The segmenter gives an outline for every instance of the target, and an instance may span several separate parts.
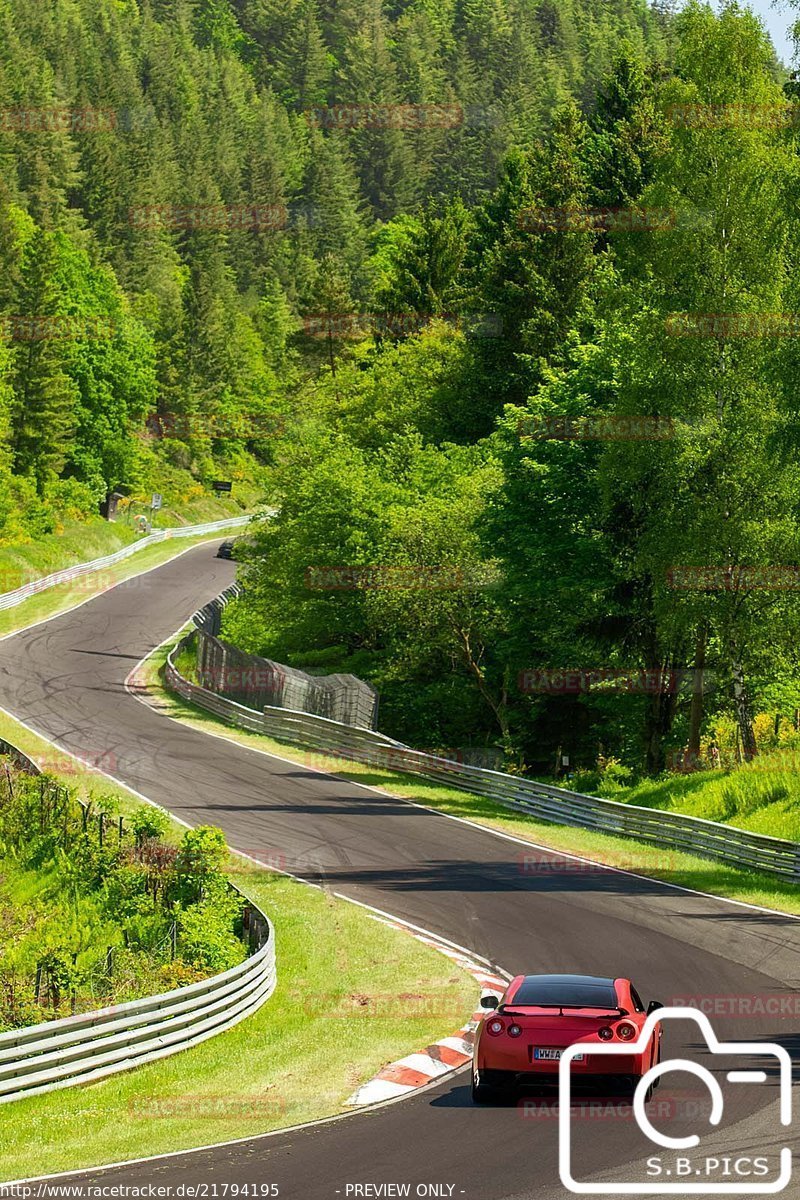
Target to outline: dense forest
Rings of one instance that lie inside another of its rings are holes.
[[[759,23],[747,10],[631,0],[360,0],[283,0],[0,0],[0,540],[53,530],[64,513],[94,512],[110,490],[133,491],[168,467],[207,481],[221,473],[259,480],[280,511],[239,550],[245,596],[226,611],[225,635],[248,650],[312,670],[353,670],[380,689],[382,729],[422,747],[495,747],[510,768],[544,770],[614,757],[657,774],[673,753],[707,754],[711,718],[728,713],[743,757],[756,753],[755,710],[787,716],[800,706],[797,672],[797,356],[798,148],[793,91]]]
[[[312,327],[301,321],[344,301],[370,307],[381,271],[377,240],[386,223],[435,199],[475,201],[493,184],[501,161],[511,145],[527,144],[545,128],[558,104],[570,95],[589,97],[614,46],[623,35],[640,47],[658,37],[658,22],[635,0],[382,5],[379,0],[360,0],[345,7],[306,0],[0,0],[0,537],[52,528],[59,512],[93,510],[109,490],[127,491],[153,474],[159,456],[201,478],[217,474],[223,462],[233,474],[254,470],[254,460],[267,461],[288,412],[303,403],[302,381],[313,378],[319,344]],[[343,103],[383,107],[363,128],[331,125],[330,106]],[[312,328],[311,355],[302,355],[303,328]]]
[[[655,44],[619,43],[592,99],[576,96],[558,104],[542,134],[510,149],[487,196],[436,197],[384,224],[377,239],[377,314],[369,337],[329,322],[330,359],[274,466],[282,510],[242,555],[248,595],[226,614],[227,636],[248,648],[313,669],[349,669],[379,686],[382,728],[417,745],[448,748],[488,746],[501,750],[508,766],[548,773],[614,761],[652,774],[729,755],[746,759],[797,728],[798,538],[797,385],[798,143],[792,91],[756,18],[732,4],[718,13],[693,3],[671,18]]]

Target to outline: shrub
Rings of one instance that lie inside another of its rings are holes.
[[[0,790],[0,843],[5,861],[0,890],[0,1028],[16,1027],[67,1013],[74,1004],[79,1012],[163,990],[230,968],[247,955],[237,935],[244,901],[229,888],[225,872],[228,851],[222,831],[208,826],[186,831],[179,848],[162,840],[169,824],[167,814],[154,806],[140,805],[127,822],[135,841],[108,835],[100,846],[98,814],[114,812],[115,802],[100,797],[83,816],[73,797],[66,806],[64,789],[51,789],[47,779],[34,779],[12,770]],[[38,977],[40,1004],[36,1003],[34,980]]]
[[[592,770],[580,769],[575,772],[564,786],[573,791],[591,795],[597,792],[601,786],[602,780],[600,772]]]
[[[213,902],[195,905],[180,912],[178,916],[179,952],[182,959],[194,967],[212,973],[222,972],[243,961],[246,955],[245,947],[233,932],[233,921],[241,910],[241,903],[234,894],[229,893],[224,897],[215,897]]]
[[[198,903],[213,892],[218,893],[227,886],[223,872],[228,856],[227,846],[223,832],[217,828],[209,826],[200,826],[187,832],[182,839],[176,862],[178,878],[178,899],[185,905]]]
[[[615,758],[598,759],[598,767],[601,778],[600,792],[607,795],[615,793],[630,785],[633,774],[633,770]]]
[[[147,805],[140,805],[132,813],[128,823],[134,835],[137,846],[141,845],[145,840],[160,838],[167,832],[169,821],[167,814],[161,809],[155,806]]]

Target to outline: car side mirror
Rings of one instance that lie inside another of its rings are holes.
[[[498,997],[494,995],[483,995],[480,1000],[480,1005],[482,1009],[493,1010],[497,1008],[499,1003]]]
[[[649,1015],[656,1011],[663,1008],[664,1006],[662,1002],[656,1000],[652,1000],[649,1004],[647,1010],[647,1015]]]

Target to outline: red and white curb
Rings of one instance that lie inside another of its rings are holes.
[[[348,1106],[365,1106],[401,1096],[424,1086],[436,1079],[450,1074],[471,1060],[476,1027],[485,1014],[485,1010],[477,1009],[469,1021],[453,1034],[439,1040],[417,1053],[411,1054],[382,1068],[373,1078],[359,1088],[347,1101]],[[505,991],[510,978],[494,972],[485,965],[431,936],[413,933],[416,939],[445,955],[461,968],[470,972],[481,987],[481,995],[491,994],[500,997]],[[409,932],[408,927],[399,922],[381,920],[386,925]]]

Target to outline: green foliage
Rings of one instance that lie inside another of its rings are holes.
[[[669,754],[693,756],[720,713],[730,720],[747,758],[768,736],[752,718],[754,699],[787,718],[797,706],[797,589],[674,586],[674,571],[682,566],[761,567],[798,562],[797,339],[715,332],[676,337],[676,314],[778,315],[797,311],[797,140],[790,125],[732,119],[725,128],[683,125],[673,114],[696,105],[770,113],[786,104],[770,46],[755,17],[731,4],[720,11],[689,3],[674,20],[660,13],[649,32],[667,31],[668,55],[657,61],[645,36],[599,37],[594,89],[570,96],[585,40],[570,23],[573,7],[537,6],[537,42],[558,47],[558,70],[548,75],[548,119],[505,144],[492,186],[436,196],[390,217],[377,234],[364,270],[337,271],[334,247],[321,273],[326,311],[368,295],[375,309],[417,314],[493,314],[493,334],[435,319],[422,328],[327,340],[299,418],[277,457],[274,481],[281,514],[257,531],[243,557],[244,596],[225,612],[226,637],[268,657],[361,673],[380,688],[382,729],[420,745],[500,744],[513,767],[549,773],[558,753],[597,786],[622,790],[639,774],[661,775]],[[453,53],[472,58],[491,79],[513,77],[525,58],[512,15],[501,6],[471,5],[459,13]],[[525,672],[575,670],[661,674],[665,685],[626,689],[606,684],[562,695],[527,689]],[[346,587],[313,587],[314,568],[357,568]],[[460,586],[441,588],[424,583],[441,566],[460,572]],[[628,422],[661,425],[655,436],[613,435]],[[705,671],[708,692],[695,703],[684,676]],[[393,150],[385,138],[373,167],[386,174]],[[402,586],[375,584],[388,569],[407,572]],[[620,215],[618,226],[586,216],[598,207]],[[424,16],[444,29],[450,11]],[[611,763],[600,780],[596,763]]]
[[[625,36],[636,55],[657,38],[638,0],[623,0],[604,14],[592,0],[575,0],[557,13],[532,2],[458,6],[357,4],[351,11],[303,0],[288,8],[263,0],[186,0],[141,6],[92,0],[46,6],[10,0],[0,8],[0,106],[10,117],[0,136],[0,317],[70,323],[70,334],[41,337],[0,336],[0,539],[14,541],[23,527],[35,536],[59,528],[64,483],[87,514],[112,490],[156,489],[159,464],[190,471],[205,484],[217,476],[251,474],[274,455],[270,423],[292,417],[299,376],[294,339],[302,314],[346,314],[365,306],[424,313],[449,311],[467,299],[460,273],[475,205],[485,198],[509,149],[541,134],[568,95],[589,95],[605,69],[605,51]],[[178,430],[160,437],[149,419],[156,412]],[[325,114],[348,105],[340,125]],[[332,368],[340,347],[324,346]],[[87,332],[93,321],[107,330],[101,337]],[[319,346],[301,346],[311,363]]]
[[[138,845],[147,840],[161,838],[167,831],[169,824],[169,817],[163,810],[151,805],[142,805],[133,810],[128,819],[128,823],[136,839]]]
[[[232,923],[240,915],[241,903],[228,892],[225,896],[215,898],[213,903],[207,902],[194,905],[181,911],[178,918],[179,941],[181,956],[189,965],[205,974],[213,974],[227,970],[241,962],[244,956],[243,945],[233,932]]]
[[[168,824],[162,811],[145,805],[135,810],[121,838],[117,822],[106,821],[101,842],[101,814],[112,815],[117,802],[101,797],[83,812],[68,791],[45,777],[32,778],[9,768],[0,785],[0,846],[5,864],[0,886],[0,1027],[8,1028],[169,989],[237,964],[247,953],[238,933],[243,900],[230,889],[224,871],[228,854],[221,831],[206,826],[187,832],[179,849],[161,840]]]
[[[797,749],[790,756],[767,750],[755,762],[728,770],[702,770],[684,775],[665,775],[633,784],[628,780],[610,792],[600,791],[631,804],[671,811],[729,824],[758,833],[794,841],[800,837],[800,794],[797,783]]]
[[[220,829],[208,826],[200,826],[186,832],[181,842],[176,861],[176,870],[179,893],[183,904],[197,904],[210,896],[219,894],[224,890],[226,883],[223,869],[227,861],[228,853],[224,835]]]

